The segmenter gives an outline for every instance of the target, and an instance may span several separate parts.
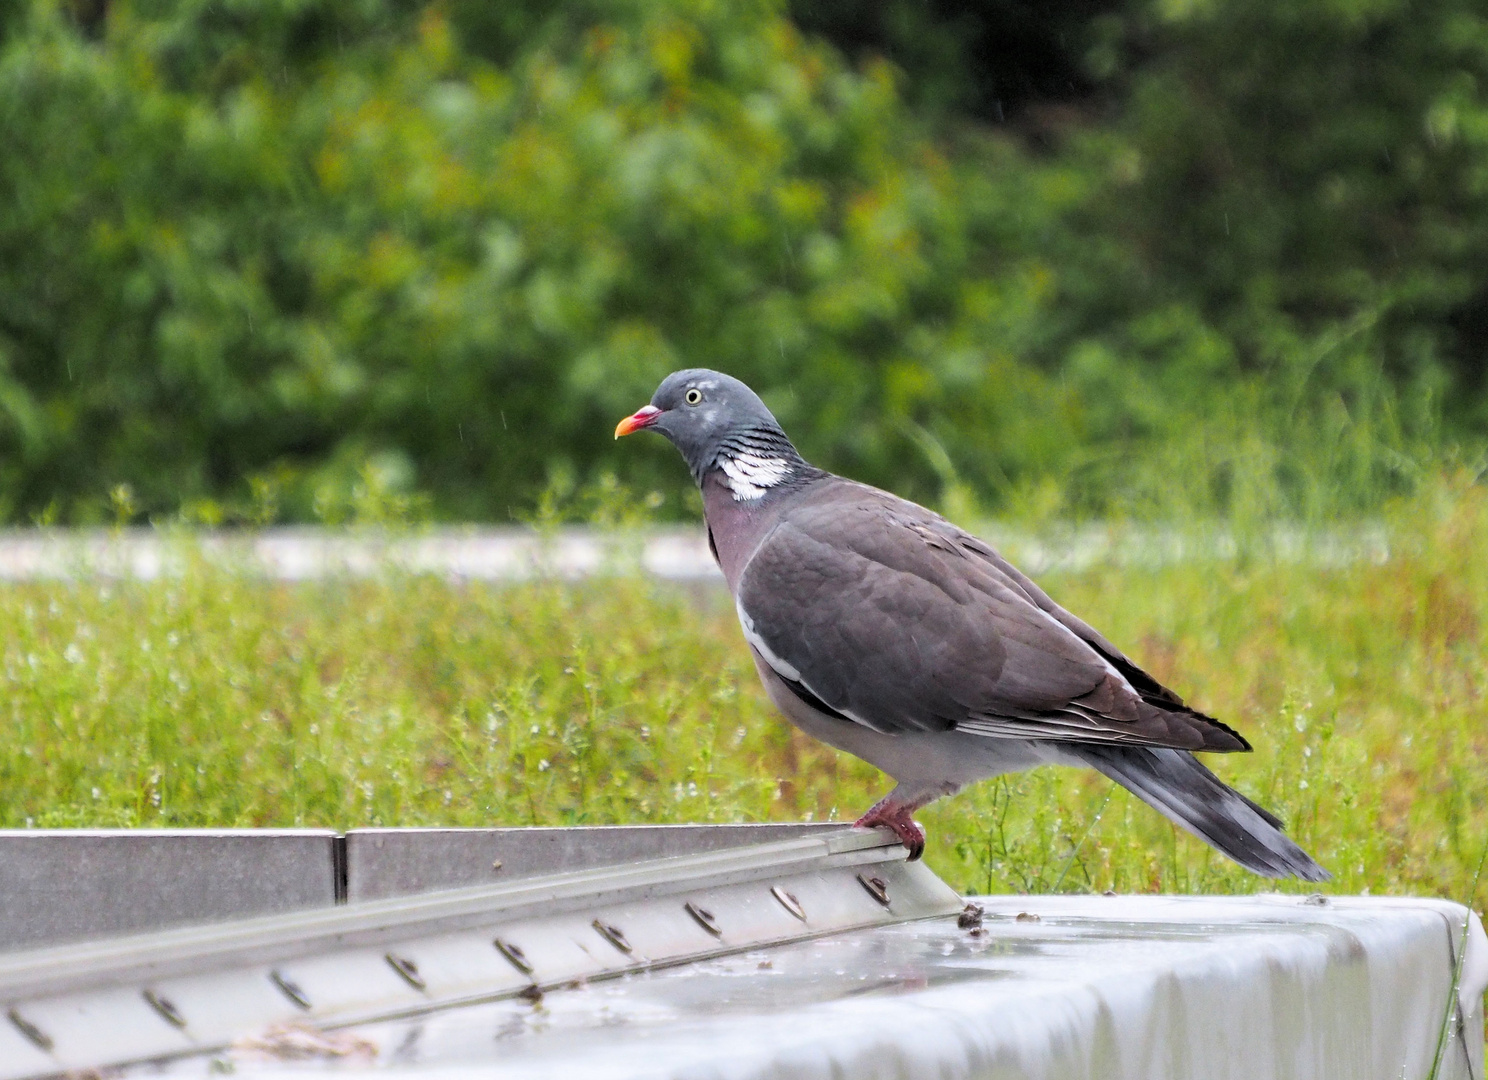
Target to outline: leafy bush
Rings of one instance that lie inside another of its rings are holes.
[[[1484,337],[1488,29],[1468,0],[1426,5],[1221,0],[1048,16],[1083,26],[1081,64],[1104,109],[1026,101],[1008,127],[932,109],[888,62],[845,57],[767,2],[412,3],[405,0],[124,0],[107,6],[31,0],[0,21],[0,518],[78,521],[182,511],[205,521],[331,516],[367,476],[440,517],[503,520],[528,510],[547,483],[617,467],[608,432],[672,367],[717,365],[756,384],[810,457],[829,467],[967,512],[1322,514],[1377,505],[1443,453],[1442,407],[1458,435],[1485,421],[1471,377]],[[686,515],[685,475],[662,446],[625,446],[624,473]]]

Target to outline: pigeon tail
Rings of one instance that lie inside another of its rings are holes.
[[[1228,786],[1186,750],[1082,744],[1063,744],[1060,749],[1114,780],[1174,822],[1254,873],[1271,878],[1294,877],[1309,881],[1328,881],[1332,876],[1281,831],[1281,820]]]

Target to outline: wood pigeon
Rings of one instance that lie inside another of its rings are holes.
[[[1247,740],[1221,722],[1189,707],[1087,624],[1064,609],[987,544],[919,505],[814,467],[803,459],[759,397],[736,378],[702,368],[668,375],[647,405],[618,424],[616,437],[644,429],[662,433],[680,450],[701,490],[710,547],[722,570],[759,675],[772,702],[803,731],[884,770],[898,785],[855,824],[891,828],[916,859],[924,849],[924,833],[911,816],[917,808],[978,780],[1047,764],[1093,767],[1246,868],[1264,876],[1327,880],[1329,874],[1282,832],[1278,818],[1227,786],[1195,758],[1192,751],[1248,751]]]

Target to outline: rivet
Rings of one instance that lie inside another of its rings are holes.
[[[600,919],[595,919],[592,924],[593,928],[609,941],[612,945],[622,952],[628,955],[633,952],[633,947],[619,928]]]
[[[17,1028],[24,1037],[43,1051],[50,1052],[54,1046],[54,1040],[38,1027],[20,1015],[14,1007],[7,1011],[7,1017],[13,1026]]]
[[[413,987],[421,991],[426,989],[426,982],[419,972],[417,966],[413,960],[388,952],[385,956],[385,960],[399,975]]]
[[[493,941],[494,947],[515,967],[524,974],[531,974],[534,969],[532,964],[525,955],[524,951],[519,946],[496,937]]]
[[[269,978],[274,984],[290,1001],[301,1009],[308,1010],[312,1008],[310,1001],[300,986],[276,969],[269,972]]]
[[[715,937],[722,937],[722,931],[713,913],[693,902],[689,901],[684,905],[686,910],[700,926]]]
[[[775,898],[788,912],[801,921],[807,921],[807,915],[804,908],[795,896],[780,886],[773,886],[770,891]]]
[[[890,905],[890,900],[887,890],[886,882],[880,877],[869,877],[861,873],[856,876],[858,881],[863,887],[877,902],[886,907]]]
[[[170,1000],[158,994],[152,990],[147,989],[142,992],[143,999],[164,1019],[174,1027],[181,1028],[186,1027],[186,1020]]]

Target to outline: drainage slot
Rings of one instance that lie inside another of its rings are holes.
[[[685,909],[699,925],[709,933],[716,937],[722,937],[722,930],[712,912],[689,900],[685,905]]]
[[[890,905],[890,898],[888,894],[886,882],[881,878],[876,876],[870,877],[861,873],[856,876],[858,881],[863,887],[877,902],[886,907]]]
[[[807,921],[807,915],[804,908],[794,894],[789,892],[780,886],[773,886],[770,891],[777,901],[792,915],[802,921]]]
[[[269,978],[274,984],[293,1004],[304,1010],[308,1010],[312,1008],[310,1001],[300,986],[277,970],[269,972]]]
[[[173,1002],[151,990],[147,989],[141,992],[144,999],[166,1022],[179,1029],[183,1029],[186,1025],[186,1020],[176,1007]]]
[[[421,991],[426,990],[426,982],[419,972],[417,966],[413,960],[389,952],[384,956],[387,963],[410,985],[414,988]]]
[[[531,974],[534,969],[533,965],[520,947],[513,943],[497,938],[493,940],[494,947],[516,968],[523,974]]]
[[[630,955],[633,951],[633,947],[624,934],[619,928],[600,919],[595,919],[592,924],[593,928],[621,952]]]
[[[54,1048],[54,1040],[38,1027],[20,1015],[14,1007],[7,1011],[7,1017],[14,1027],[27,1039],[41,1050],[49,1052]]]

